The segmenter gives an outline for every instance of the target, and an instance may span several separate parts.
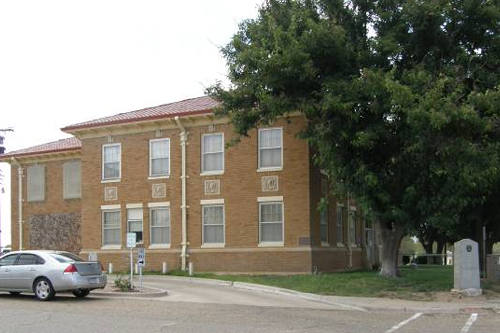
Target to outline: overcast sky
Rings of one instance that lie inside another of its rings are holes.
[[[1,0],[0,6],[0,128],[13,127],[16,132],[5,135],[7,152],[67,137],[59,128],[74,123],[114,114],[203,95],[204,88],[218,80],[226,80],[226,65],[218,47],[225,45],[236,31],[239,23],[246,18],[255,18],[260,0],[186,0],[182,1],[154,0],[87,0],[83,1],[61,0]],[[2,246],[10,243],[10,168],[8,164],[0,163],[5,191],[0,197]]]

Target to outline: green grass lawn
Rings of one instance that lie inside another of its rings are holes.
[[[248,275],[219,275],[208,273],[195,274],[194,277],[211,278],[234,281],[254,283],[291,289],[304,292],[327,295],[350,296],[393,297],[411,299],[427,299],[426,294],[442,291],[449,291],[453,286],[453,267],[435,266],[420,266],[416,268],[401,268],[401,278],[386,278],[379,276],[377,272],[371,271],[360,271],[318,274],[314,275],[291,275],[287,276],[265,275],[256,276]],[[175,275],[186,275],[185,272],[175,271],[168,274]]]

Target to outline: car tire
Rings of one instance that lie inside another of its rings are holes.
[[[38,300],[43,301],[47,301],[52,299],[55,295],[55,291],[50,281],[46,278],[38,278],[34,283],[33,289],[36,296]]]
[[[20,295],[21,293],[22,292],[13,291],[8,292],[12,295],[17,296],[15,295]]]
[[[89,295],[90,291],[89,289],[76,289],[72,291],[72,292],[75,297],[81,298],[85,297]]]

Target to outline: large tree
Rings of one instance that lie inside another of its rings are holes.
[[[238,135],[246,135],[251,128],[272,123],[276,118],[300,111],[307,119],[307,127],[301,135],[313,148],[316,163],[337,183],[336,189],[352,193],[375,221],[383,243],[381,275],[397,276],[397,253],[403,236],[424,221],[444,230],[454,228],[464,207],[476,200],[484,200],[491,176],[498,174],[498,118],[500,99],[498,83],[500,46],[498,32],[499,13],[498,1],[476,0],[379,0],[268,0],[263,4],[256,19],[244,21],[223,52],[228,64],[231,85],[228,89],[217,83],[207,91],[222,103],[218,114],[229,116]],[[485,196],[471,196],[479,192]]]

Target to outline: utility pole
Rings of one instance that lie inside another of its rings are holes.
[[[5,152],[4,142],[5,136],[4,138],[4,133],[9,132],[14,132],[13,128],[9,127],[10,128],[0,129],[0,155],[4,154]],[[3,181],[3,174],[0,169],[0,207],[1,205],[1,195],[5,193],[5,191]],[[2,250],[1,243],[1,228],[2,224],[1,215],[1,208],[0,210],[0,255],[1,253],[1,248]]]

